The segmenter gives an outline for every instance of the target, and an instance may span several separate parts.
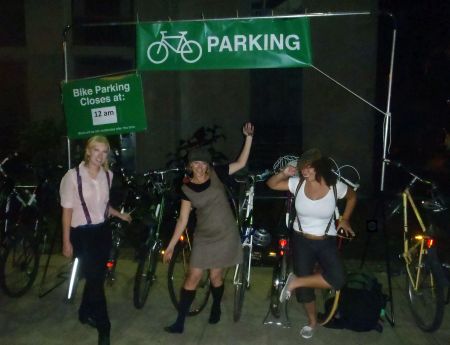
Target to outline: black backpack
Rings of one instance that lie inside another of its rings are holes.
[[[374,330],[382,332],[382,325],[379,318],[383,314],[386,303],[386,296],[382,292],[382,287],[376,278],[370,273],[361,271],[348,274],[346,284],[341,292],[338,308],[333,319],[324,327],[340,329],[348,329],[359,332]],[[332,301],[327,301],[325,309],[330,310]]]

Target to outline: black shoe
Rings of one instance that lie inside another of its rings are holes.
[[[80,315],[79,320],[82,324],[86,324],[94,328],[97,328],[97,324],[95,320],[91,317],[90,316],[82,317]]]
[[[164,330],[169,333],[174,334],[182,334],[184,330],[184,327],[182,326],[180,326],[175,323],[170,326],[168,326],[164,327]]]
[[[209,324],[216,324],[220,321],[221,315],[221,311],[219,306],[219,308],[215,308],[213,307],[210,314],[209,321],[208,319]]]
[[[105,332],[99,331],[98,336],[98,345],[110,345],[110,333],[109,331]]]

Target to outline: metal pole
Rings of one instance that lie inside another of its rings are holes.
[[[396,24],[393,16],[390,12],[389,15],[392,19],[394,28],[393,29],[392,43],[391,50],[390,67],[388,88],[387,107],[385,120],[383,126],[384,126],[383,131],[383,156],[381,177],[380,192],[384,191],[384,187],[385,173],[387,153],[388,140],[388,136],[390,136],[391,124],[391,115],[390,108],[392,87],[394,62],[396,41]]]
[[[64,80],[66,84],[68,80],[68,69],[67,48],[67,35],[71,28],[70,24],[69,26],[66,26],[63,32],[63,49],[64,69]],[[67,135],[67,150],[68,154],[67,159],[67,164],[69,170],[71,167],[71,152],[70,139]]]

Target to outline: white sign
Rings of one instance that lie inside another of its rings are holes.
[[[117,123],[117,115],[116,106],[112,106],[108,107],[96,108],[91,109],[92,118],[93,124],[94,126],[108,124]]]

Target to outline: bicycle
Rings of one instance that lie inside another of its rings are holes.
[[[188,275],[190,258],[192,247],[191,237],[187,228],[180,238],[176,246],[168,267],[168,288],[171,301],[175,308],[178,309],[179,301],[179,292],[183,286],[186,276]],[[210,293],[210,288],[209,271],[205,270],[196,290],[196,295],[194,300],[191,305],[188,316],[194,316],[200,313],[205,307],[208,301]]]
[[[449,264],[441,262],[438,253],[438,241],[437,236],[441,226],[448,226],[448,208],[435,183],[419,176],[398,162],[386,159],[386,163],[402,169],[411,176],[411,180],[401,192],[401,199],[395,203],[388,215],[388,219],[397,214],[402,213],[403,231],[403,251],[400,257],[404,260],[406,271],[406,277],[407,295],[411,311],[416,324],[422,330],[428,332],[434,332],[442,325],[445,304],[449,303],[450,295]],[[428,200],[423,200],[419,203],[414,199],[412,191],[419,181],[425,187],[430,194]],[[419,226],[418,231],[412,231],[408,212],[409,208],[413,210],[413,215]],[[444,224],[440,224],[438,217],[446,217]],[[447,289],[447,297],[445,297],[445,289]]]
[[[202,49],[200,44],[193,40],[187,40],[186,37],[187,31],[180,31],[178,35],[171,35],[173,36],[166,35],[167,31],[161,31],[161,40],[150,44],[147,50],[147,56],[150,61],[155,64],[160,64],[166,61],[169,53],[169,49],[175,53],[180,54],[182,59],[187,63],[194,63],[200,59],[202,55]],[[169,42],[170,41],[174,41],[178,40],[178,44]]]
[[[112,286],[116,279],[116,271],[120,250],[121,243],[124,236],[125,231],[129,228],[129,224],[117,218],[113,218],[108,222],[112,232],[112,246],[108,260],[106,264],[106,275],[105,280],[106,284]],[[135,176],[126,174],[124,169],[120,167],[120,174],[122,178],[122,182],[126,189],[125,194],[119,208],[120,212],[131,214],[135,211],[138,206],[138,204],[142,202],[143,196],[141,191],[139,191],[139,186],[137,185]],[[137,222],[134,218],[133,222]]]
[[[0,284],[5,294],[11,297],[20,297],[30,290],[36,278],[42,249],[46,248],[47,233],[43,229],[42,224],[46,222],[41,210],[41,200],[48,184],[48,179],[43,179],[36,185],[17,185],[6,172],[3,165],[12,158],[16,158],[17,153],[4,159],[0,164],[0,175],[2,187],[2,217],[0,275]]]
[[[276,261],[273,269],[269,309],[264,320],[263,324],[274,324],[288,328],[290,325],[288,314],[287,303],[280,303],[280,295],[286,283],[291,267],[290,234],[295,217],[295,207],[292,193],[288,193],[286,197],[285,206],[286,211],[282,223],[282,230],[278,240],[278,246],[276,256]],[[318,324],[323,326],[331,320],[337,309],[341,292],[330,289],[323,289],[316,294],[318,309]],[[337,167],[331,171],[342,181],[351,187],[356,191],[359,187],[359,181],[360,177],[358,171],[353,167],[348,165],[338,166],[336,162],[332,160]],[[279,158],[274,164],[273,171],[279,171],[288,165],[295,166],[299,157],[292,155],[287,155]],[[342,170],[349,168],[355,172],[358,182],[353,182],[349,179],[343,176]],[[338,236],[338,246],[340,249],[343,238]],[[339,218],[338,209],[336,209],[336,218]]]
[[[271,172],[267,170],[259,174],[249,174],[245,180],[235,180],[240,183],[246,183],[245,196],[239,207],[239,216],[238,214],[243,252],[243,263],[236,265],[233,279],[234,289],[234,297],[233,320],[236,322],[240,320],[245,296],[245,291],[250,288],[251,268],[253,245],[253,238],[256,230],[253,226],[253,214],[255,190],[256,183],[265,181]],[[270,243],[270,238],[268,238],[268,244]]]
[[[133,295],[134,306],[140,310],[145,304],[151,287],[156,279],[156,271],[158,260],[162,246],[162,241],[160,238],[160,232],[162,228],[167,206],[168,198],[168,194],[171,190],[171,186],[166,179],[167,174],[179,172],[179,168],[151,171],[145,174],[147,178],[147,187],[156,200],[152,205],[150,210],[152,215],[152,219],[147,226],[147,235],[144,243],[140,249],[138,255],[138,264],[134,280]]]

